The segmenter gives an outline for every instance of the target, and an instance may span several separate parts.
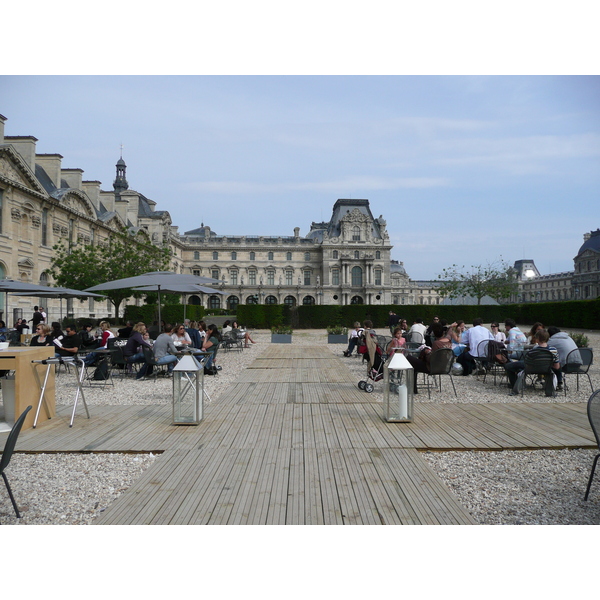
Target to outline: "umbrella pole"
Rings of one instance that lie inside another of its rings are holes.
[[[158,321],[159,331],[162,331],[161,307],[161,305],[160,284],[159,286],[158,284],[157,294],[158,292]]]
[[[187,294],[183,294],[184,304],[183,319],[185,324],[186,316],[186,310],[187,298]]]

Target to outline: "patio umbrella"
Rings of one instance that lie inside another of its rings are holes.
[[[25,293],[30,296],[36,296],[40,293],[49,290],[48,286],[37,285],[8,279],[0,280],[0,292],[5,292],[5,310],[6,314],[5,321],[8,317],[8,293]]]
[[[51,298],[60,298],[60,319],[62,322],[62,300],[72,298],[86,298],[90,297],[103,298],[103,295],[90,292],[75,290],[75,289],[60,287],[51,287],[43,286],[43,290],[34,293],[22,292],[13,294],[17,296],[32,296]]]
[[[201,293],[223,295],[227,295],[227,292],[212,288],[196,284],[171,284],[160,288],[160,291],[157,285],[146,286],[135,288],[135,292],[157,292],[161,291],[170,293],[181,294],[186,297],[191,294]],[[184,321],[186,317],[186,304],[184,300]]]
[[[188,284],[221,283],[219,280],[211,278],[198,276],[190,274],[180,274],[168,271],[157,271],[104,283],[86,289],[86,291],[96,292],[117,289],[138,288],[146,286],[156,286],[156,291],[158,294],[158,309],[159,313],[158,318],[161,322],[160,299],[160,295],[161,291],[168,291],[169,286]]]

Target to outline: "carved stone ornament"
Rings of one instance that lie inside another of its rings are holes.
[[[32,223],[33,227],[38,228],[41,226],[41,218],[37,215],[33,215],[31,218]]]
[[[60,229],[60,232],[63,237],[66,237],[68,234],[68,229],[66,226],[62,226]]]
[[[52,229],[54,234],[58,235],[59,233],[60,235],[61,228],[59,224],[57,223],[53,223]]]
[[[19,209],[17,208],[12,208],[11,211],[11,216],[13,221],[19,221],[21,218],[21,213]]]

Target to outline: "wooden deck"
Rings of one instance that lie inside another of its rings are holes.
[[[205,406],[205,420],[198,426],[171,426],[171,404],[147,406],[91,406],[92,419],[88,420],[80,409],[73,428],[69,428],[70,407],[61,407],[56,418],[19,436],[18,452],[154,452],[163,454],[125,494],[121,495],[97,520],[98,524],[445,524],[474,523],[470,516],[419,455],[421,450],[483,450],[596,447],[583,404],[416,404],[414,424],[385,423],[381,418],[382,408],[373,395],[361,392],[344,364],[326,349],[273,344],[212,403]]]

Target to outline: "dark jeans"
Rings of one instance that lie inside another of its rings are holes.
[[[133,355],[125,357],[125,361],[130,364],[135,363],[143,363],[136,376],[136,379],[140,379],[143,377],[152,373],[152,366],[147,364],[145,360],[143,352],[139,352]]]
[[[517,380],[519,372],[525,368],[524,361],[512,361],[504,365],[509,381],[510,388],[513,388]],[[551,377],[547,375],[546,382],[546,386],[545,391],[547,396],[553,395],[553,381]],[[552,371],[557,377],[557,382],[558,384],[562,383],[562,372],[558,369],[552,369]]]
[[[421,359],[407,353],[406,358],[413,368],[415,373],[413,378],[414,384],[413,388],[414,393],[417,393],[417,372],[430,373],[426,362]]]
[[[358,345],[359,339],[358,337],[351,337],[349,341],[348,347],[346,351],[348,355],[351,355],[355,347]]]

